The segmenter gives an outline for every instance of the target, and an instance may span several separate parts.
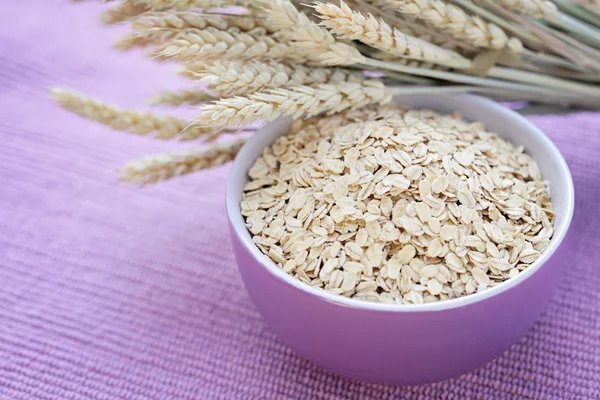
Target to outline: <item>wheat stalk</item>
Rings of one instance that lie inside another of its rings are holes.
[[[357,108],[371,103],[384,104],[390,101],[391,97],[383,83],[377,80],[367,80],[363,82],[347,82],[332,84],[323,84],[312,86],[297,86],[288,88],[272,89],[261,92],[257,92],[244,97],[239,96],[220,100],[205,106],[194,121],[201,126],[246,125],[258,120],[271,121],[283,115],[293,115],[295,119],[303,115],[310,117],[325,112],[333,113],[352,108]]]
[[[164,44],[157,49],[156,54],[162,57],[174,58],[181,61],[208,60],[219,58],[224,60],[258,58],[267,58],[300,62],[305,61],[304,57],[294,50],[290,43],[280,41],[267,34],[263,28],[257,28],[245,33],[236,28],[231,28],[225,31],[210,27],[203,30],[192,30],[179,33],[175,39]]]
[[[128,183],[141,184],[147,184],[165,180],[178,176],[189,174],[196,171],[210,168],[221,165],[234,159],[246,140],[243,138],[232,141],[216,144],[200,148],[195,148],[182,151],[150,156],[126,164],[120,171],[120,180]]]
[[[503,6],[511,10],[527,16],[540,19],[553,20],[558,17],[558,11],[556,5],[550,1],[546,0],[496,0]]]
[[[108,25],[117,23],[125,21],[131,18],[141,14],[147,11],[148,7],[144,4],[136,3],[128,1],[125,1],[120,4],[102,13],[100,18],[103,23]]]
[[[343,39],[358,40],[366,44],[399,57],[429,62],[456,68],[467,68],[471,67],[471,62],[454,51],[441,48],[428,42],[412,36],[407,35],[370,15],[368,17],[353,11],[342,0],[339,7],[332,4],[316,3],[315,7],[319,17],[323,19],[323,24],[329,28],[335,34]]]
[[[270,23],[287,38],[291,41],[293,46],[305,59],[321,65],[350,65],[364,63],[365,57],[354,47],[337,41],[330,32],[326,29],[310,20],[305,14],[298,11],[290,1],[280,0],[272,0],[264,7]]]
[[[209,101],[215,100],[218,98],[203,90],[183,90],[181,91],[164,91],[148,100],[148,104],[153,105],[162,105],[166,104],[168,105],[179,106],[183,104],[196,105]]]
[[[405,15],[411,16],[423,21],[451,35],[457,39],[466,41],[470,44],[477,47],[493,49],[501,49],[508,46],[512,51],[519,53],[523,51],[523,46],[519,39],[515,38],[509,38],[503,30],[495,24],[486,22],[481,18],[477,16],[471,16],[455,5],[446,3],[442,0],[390,0],[390,4],[399,12]]]
[[[491,78],[459,73],[411,67],[393,62],[383,61],[369,58],[364,65],[381,70],[389,70],[398,72],[439,79],[459,83],[504,89],[527,90],[544,89],[546,94],[549,95],[553,93],[550,89],[554,89],[556,94],[562,94],[574,96],[587,97],[587,101],[591,104],[593,99],[600,98],[600,90],[597,86],[564,79],[557,78],[553,76],[529,72],[521,70],[498,67],[492,67],[488,72],[488,76]],[[523,82],[524,84],[516,84],[512,82]]]
[[[253,61],[249,62],[233,62],[221,61],[213,64],[199,63],[189,66],[194,70],[193,74],[203,82],[207,83],[210,90],[222,97],[237,95],[243,95],[253,92],[273,88],[323,83],[354,82],[359,82],[365,79],[363,72],[336,67],[332,68],[310,67],[299,64],[286,64],[274,61],[264,62]]]
[[[210,129],[198,126],[189,126],[188,122],[177,117],[160,115],[148,112],[124,110],[116,106],[104,103],[100,101],[69,90],[55,88],[51,90],[52,100],[66,109],[85,118],[104,124],[116,130],[128,131],[135,134],[144,135],[157,132],[156,137],[160,139],[169,139],[177,137],[183,140],[193,139],[213,131]]]

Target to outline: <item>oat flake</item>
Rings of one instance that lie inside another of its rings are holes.
[[[450,299],[481,291],[515,277],[542,254],[552,236],[554,215],[547,188],[536,164],[523,150],[485,130],[481,124],[468,122],[458,114],[444,115],[426,110],[409,110],[396,105],[367,107],[338,114],[296,122],[290,134],[279,138],[267,148],[249,171],[250,179],[244,188],[241,211],[255,244],[285,272],[306,283],[335,294],[365,301],[401,304],[419,304]]]

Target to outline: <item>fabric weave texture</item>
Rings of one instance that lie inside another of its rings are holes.
[[[141,51],[122,55],[110,47],[123,28],[103,28],[97,18],[106,5],[90,1],[73,4],[65,0],[0,1],[3,25],[0,31],[0,350],[0,399],[187,399],[341,399],[600,399],[600,270],[596,261],[600,253],[600,113],[585,113],[529,117],[559,146],[571,168],[576,188],[576,206],[569,259],[562,280],[545,312],[526,337],[500,358],[471,374],[432,385],[403,388],[361,383],[333,375],[299,357],[276,338],[254,308],[238,275],[229,240],[224,200],[228,166],[142,189],[117,183],[115,169],[136,157],[191,146],[115,132],[61,110],[48,101],[47,88],[60,84],[131,108],[161,90],[184,87],[184,81],[173,74],[173,64],[159,65],[145,59]],[[193,115],[194,109],[187,109],[181,115]]]

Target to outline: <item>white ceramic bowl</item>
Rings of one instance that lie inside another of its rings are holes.
[[[497,357],[526,333],[543,309],[564,265],[565,246],[561,246],[571,221],[574,204],[574,190],[568,166],[558,150],[546,136],[522,116],[490,100],[470,95],[415,95],[407,97],[397,96],[394,101],[415,108],[425,108],[445,113],[460,112],[468,119],[483,122],[489,130],[518,145],[522,145],[537,162],[550,187],[553,206],[556,212],[555,233],[549,246],[539,259],[518,276],[486,291],[447,301],[417,305],[400,305],[368,303],[331,294],[298,281],[281,270],[253,244],[240,211],[243,187],[247,180],[247,171],[265,148],[278,137],[287,133],[291,119],[281,119],[265,126],[242,148],[232,167],[227,188],[227,207],[235,253],[240,272],[250,296],[267,322],[282,341],[286,342],[300,354],[333,371],[366,380],[396,384],[412,384],[436,381],[465,373]]]

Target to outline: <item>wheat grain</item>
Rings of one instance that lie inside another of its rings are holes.
[[[558,16],[558,11],[556,5],[550,1],[546,0],[495,0],[505,7],[511,10],[527,16],[540,19],[553,20]]]
[[[429,62],[456,68],[470,68],[471,62],[454,51],[441,48],[423,40],[405,34],[393,28],[383,21],[377,19],[371,15],[367,16],[353,11],[341,0],[340,7],[327,3],[316,3],[315,7],[319,17],[323,19],[323,24],[329,28],[335,34],[344,39],[357,40],[376,48],[400,57]]]
[[[200,148],[196,148],[146,157],[129,163],[120,170],[120,180],[128,183],[141,184],[155,183],[161,181],[188,174],[197,171],[214,167],[233,160],[247,139],[242,138],[233,141],[216,144]]]
[[[151,105],[157,105],[166,104],[175,106],[179,106],[183,104],[196,105],[209,101],[216,100],[216,97],[203,90],[183,90],[179,91],[165,91],[156,96],[149,99],[148,103]]]
[[[102,13],[100,18],[103,23],[108,25],[117,23],[125,21],[131,18],[141,14],[147,11],[148,7],[143,4],[128,1],[124,1],[116,6]]]
[[[194,121],[201,126],[246,125],[258,120],[271,121],[283,115],[291,115],[295,118],[302,116],[311,117],[324,112],[335,113],[347,109],[357,108],[371,103],[384,104],[390,101],[391,97],[382,82],[377,80],[367,80],[363,82],[345,82],[333,84],[322,84],[314,86],[298,86],[287,88],[273,89],[254,93],[244,97],[239,96],[220,100],[205,106]]]
[[[365,62],[365,57],[354,47],[337,41],[329,31],[310,20],[305,14],[298,11],[290,1],[280,0],[272,0],[265,7],[265,12],[267,13],[269,21],[273,24],[273,28],[279,30],[284,36],[290,40],[297,51],[306,59],[319,64],[326,65],[349,65],[361,63]]]
[[[181,61],[208,60],[219,58],[224,60],[258,58],[266,58],[299,62],[305,61],[304,57],[294,50],[289,43],[277,40],[272,36],[267,34],[263,28],[257,28],[247,32],[243,32],[237,28],[231,28],[225,31],[210,27],[203,30],[191,30],[178,34],[176,38],[157,48],[156,53],[160,57],[174,58]]]
[[[522,52],[523,46],[519,39],[515,38],[509,38],[503,30],[495,24],[487,22],[477,16],[471,16],[455,5],[446,3],[442,0],[390,0],[390,4],[394,6],[397,11],[405,15],[411,16],[423,21],[451,35],[455,38],[460,40],[464,40],[477,47],[493,49],[501,49],[508,46],[512,50],[516,52]]]
[[[213,130],[196,126],[189,126],[188,122],[177,117],[160,115],[148,112],[124,110],[120,108],[80,94],[72,91],[56,88],[51,90],[52,100],[66,109],[85,118],[104,124],[116,130],[120,130],[142,135],[146,135],[157,131],[156,137],[162,139],[169,139],[177,137],[183,140],[193,139],[211,132]]]
[[[266,62],[233,62],[222,61],[211,64],[199,63],[192,66],[196,78],[208,84],[208,88],[216,93],[221,97],[246,94],[271,88],[312,84],[318,83],[357,82],[364,80],[364,76],[362,72],[341,68],[328,68],[310,67],[299,64],[285,64],[274,61]]]

